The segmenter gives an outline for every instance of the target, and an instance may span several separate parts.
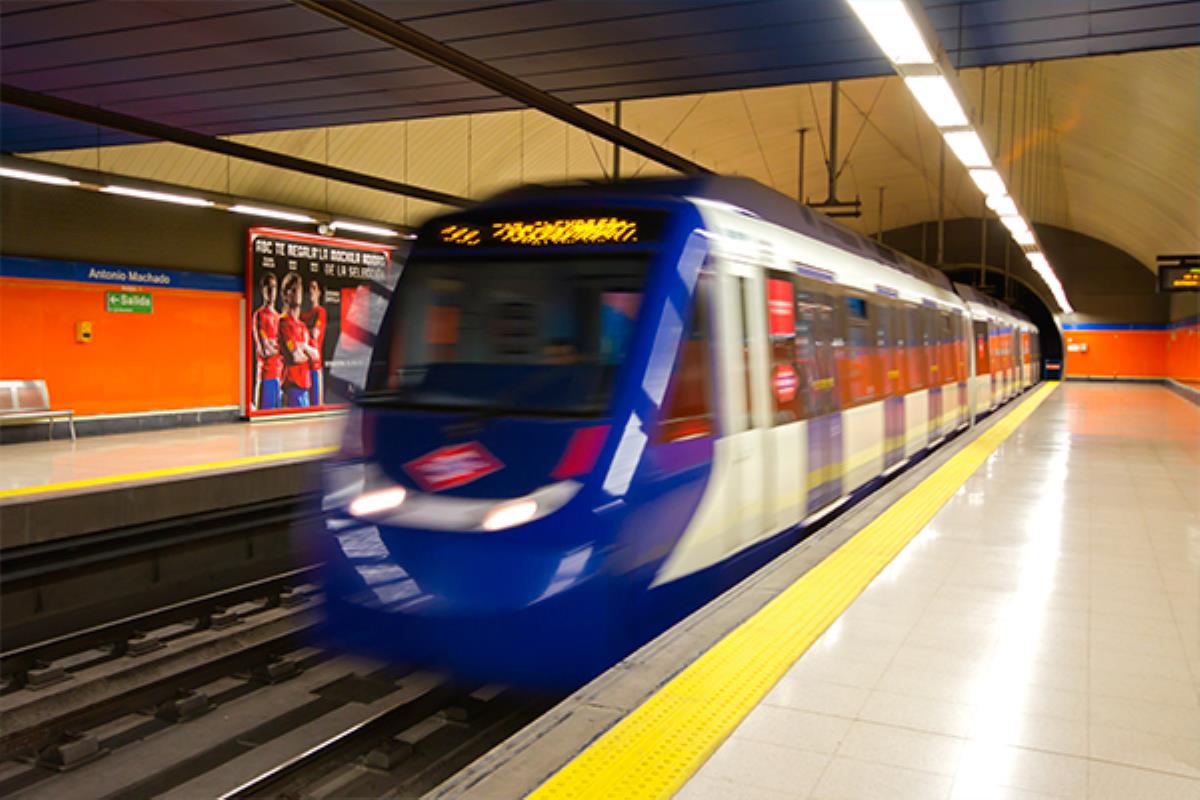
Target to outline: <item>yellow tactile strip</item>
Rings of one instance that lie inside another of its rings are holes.
[[[1045,384],[1009,414],[967,446],[824,560],[710,649],[532,793],[530,798],[667,798],[680,789],[797,660],[928,522],[990,455],[1055,390],[1057,383]]]
[[[329,446],[254,456],[248,456],[201,464],[179,466],[47,484],[0,490],[0,499],[53,493],[80,489],[139,482],[218,471],[234,470],[245,467],[314,458],[334,452],[338,448]]]

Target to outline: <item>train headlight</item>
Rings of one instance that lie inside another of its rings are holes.
[[[404,501],[408,492],[403,488],[397,486],[367,492],[360,495],[349,504],[348,510],[351,515],[357,517],[369,517],[397,509]]]
[[[523,499],[498,505],[487,513],[481,526],[487,531],[496,531],[516,526],[528,521],[536,515],[538,510],[538,503],[532,499]]]

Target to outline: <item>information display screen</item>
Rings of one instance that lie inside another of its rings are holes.
[[[344,406],[365,382],[372,344],[397,276],[395,248],[367,242],[311,235],[269,228],[252,228],[249,232],[246,284],[246,409],[250,416],[296,413]]]
[[[1193,291],[1200,291],[1200,265],[1190,266],[1177,266],[1159,265],[1160,290],[1166,292]]]
[[[661,236],[664,214],[639,210],[601,211],[591,209],[574,212],[535,213],[500,215],[490,219],[468,218],[443,221],[421,244],[437,247],[463,248],[488,247],[547,247],[612,246],[654,242]]]

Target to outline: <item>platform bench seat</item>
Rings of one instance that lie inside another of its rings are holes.
[[[49,438],[53,439],[53,425],[56,420],[65,418],[68,422],[72,441],[76,440],[76,434],[72,409],[51,409],[47,385],[44,380],[0,380],[0,424],[17,423],[31,423],[45,420],[49,422]]]

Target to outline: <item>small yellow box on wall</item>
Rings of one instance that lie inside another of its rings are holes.
[[[93,333],[93,323],[89,321],[78,321],[75,327],[75,337],[77,342],[84,343],[88,343],[92,341]]]

